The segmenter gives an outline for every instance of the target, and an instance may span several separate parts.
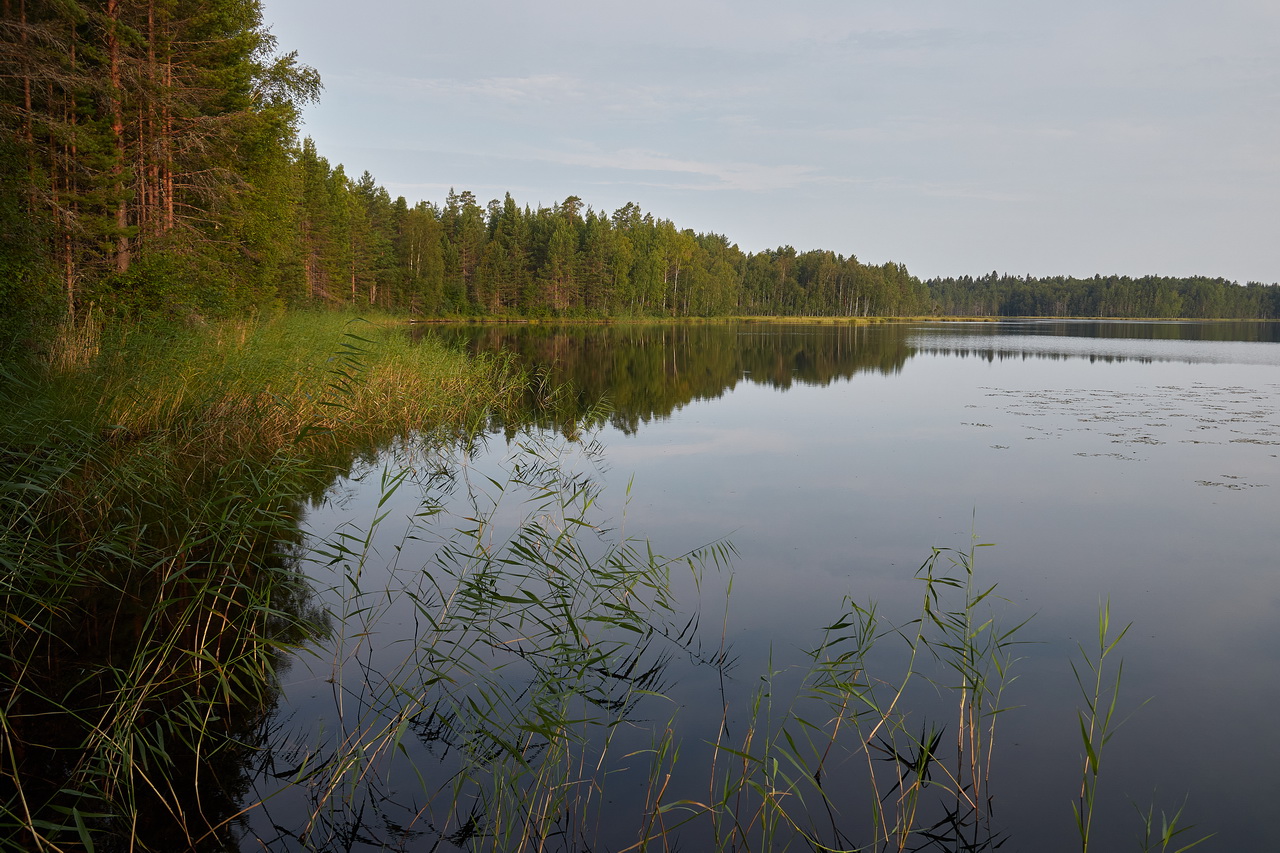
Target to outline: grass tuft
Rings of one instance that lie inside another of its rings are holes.
[[[329,630],[297,561],[302,509],[362,452],[409,436],[456,435],[477,427],[519,397],[522,379],[499,361],[467,358],[431,341],[413,344],[393,325],[330,315],[295,314],[187,330],[104,328],[91,319],[62,329],[43,358],[0,366],[0,831],[30,850],[91,849],[122,841],[135,850],[224,849],[233,841],[250,784],[243,771],[276,702],[278,673],[298,645]]]

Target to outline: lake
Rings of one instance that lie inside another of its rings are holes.
[[[874,602],[880,625],[911,635],[925,589],[917,573],[936,547],[971,561],[977,589],[996,588],[973,612],[1017,632],[1003,653],[1008,665],[982,791],[982,826],[964,829],[974,849],[1063,851],[1081,848],[1072,809],[1080,795],[1084,756],[1078,710],[1088,707],[1071,665],[1090,679],[1088,650],[1097,651],[1099,607],[1109,606],[1112,636],[1132,624],[1105,664],[1104,687],[1122,662],[1115,731],[1101,759],[1092,849],[1136,849],[1149,806],[1196,826],[1181,843],[1215,832],[1199,850],[1258,849],[1269,844],[1265,819],[1280,788],[1265,772],[1280,743],[1271,714],[1280,701],[1276,662],[1280,644],[1280,342],[1275,324],[1013,322],[870,325],[472,326],[430,328],[475,352],[506,352],[542,376],[539,427],[496,423],[489,437],[444,460],[403,446],[364,462],[310,513],[308,527],[322,554],[308,569],[328,605],[351,615],[338,650],[321,647],[287,671],[275,737],[282,767],[289,743],[304,757],[403,712],[399,736],[385,746],[427,767],[428,789],[447,788],[469,753],[455,711],[404,712],[410,705],[370,686],[380,674],[423,666],[424,645],[444,653],[448,630],[423,639],[428,610],[452,593],[431,576],[459,537],[494,552],[550,491],[538,489],[556,475],[593,490],[589,508],[617,538],[640,537],[669,556],[721,542],[700,574],[677,570],[665,631],[634,662],[656,661],[652,681],[633,679],[623,700],[625,722],[609,728],[611,756],[588,793],[554,806],[568,815],[591,815],[591,834],[566,830],[553,847],[619,850],[635,841],[645,800],[705,802],[727,755],[711,741],[754,756],[802,686],[823,628]],[[487,817],[421,794],[398,768],[370,788],[383,817],[328,815],[333,836],[426,850],[439,839],[464,845]],[[899,746],[871,768],[854,748],[824,767],[827,795],[846,812],[823,823],[827,843],[868,843],[874,801],[895,805],[908,787],[868,781],[919,756]],[[948,743],[957,737],[955,680],[944,661],[902,695],[901,745],[939,726]],[[250,822],[256,836],[281,849],[305,807],[283,795]],[[859,672],[882,690],[905,660],[906,640],[891,632],[876,643]],[[486,650],[507,684],[524,684],[542,671],[534,654],[504,662]],[[695,822],[672,832],[690,850],[730,837]],[[680,745],[680,760],[654,776],[649,758],[660,745]],[[516,601],[529,584],[498,579],[493,592]],[[795,716],[816,722],[813,697],[797,700]],[[533,494],[509,485],[512,457]],[[580,559],[610,553],[594,534]],[[531,447],[559,473],[530,468]],[[937,766],[922,803],[946,780]]]

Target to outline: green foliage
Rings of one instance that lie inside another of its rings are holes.
[[[32,338],[51,326],[61,309],[58,298],[57,279],[53,261],[45,251],[45,240],[48,223],[33,215],[23,200],[23,192],[29,190],[19,178],[26,166],[20,149],[0,133],[0,234],[6,235],[0,242],[0,360],[22,352],[30,343]]]
[[[432,342],[412,347],[401,333],[327,313],[165,332],[83,322],[55,342],[53,361],[0,374],[0,696],[0,833],[29,850],[121,845],[140,850],[226,849],[234,843],[240,810],[251,789],[250,770],[279,691],[277,674],[291,650],[328,629],[297,559],[303,501],[317,495],[369,445],[436,429],[446,436],[484,422],[489,408],[503,405],[517,379],[495,362],[471,361]],[[413,395],[392,408],[390,388]]]
[[[393,467],[364,469],[362,476],[379,478],[379,504],[360,525],[339,529],[313,552],[315,577],[331,585],[325,596],[334,602],[336,634],[324,648],[331,657],[326,676],[343,700],[324,729],[341,733],[340,740],[313,731],[293,738],[310,739],[282,796],[308,790],[308,825],[292,830],[308,849],[330,849],[355,832],[394,847],[399,818],[379,792],[392,777],[418,780],[426,807],[419,820],[430,843],[465,840],[469,849],[506,851],[538,849],[559,834],[590,847],[592,827],[607,813],[602,786],[627,763],[613,744],[637,718],[639,704],[662,688],[665,665],[673,650],[695,655],[693,621],[672,597],[671,574],[725,561],[733,552],[722,543],[671,560],[654,554],[644,542],[621,537],[598,519],[598,487],[588,475],[573,472],[570,454],[592,459],[591,445],[559,444],[527,434],[514,444],[502,476],[468,473],[466,466],[411,452]],[[388,563],[378,544],[396,494],[420,487],[418,508],[391,542],[429,542],[433,556],[427,566],[411,563],[400,544]],[[407,602],[417,631],[390,657],[379,639]],[[441,493],[465,492],[460,509],[446,510]]]
[[[281,258],[296,241],[283,172],[301,104],[318,96],[320,78],[291,54],[275,55],[275,43],[263,24],[258,0],[145,2],[122,0],[108,4],[77,2],[5,4],[0,19],[7,45],[0,83],[0,156],[5,162],[6,204],[0,220],[29,222],[38,229],[4,229],[9,237],[32,240],[24,249],[44,259],[50,275],[41,277],[38,304],[53,302],[69,317],[97,302],[97,310],[135,316],[156,313],[223,314],[268,302],[279,285]]]
[[[629,204],[607,217],[572,197],[562,204],[532,210],[518,207],[511,197],[482,206],[470,191],[450,192],[442,206],[394,199],[367,172],[354,182],[316,153],[315,144],[307,140],[291,154],[291,173],[279,164],[261,177],[260,205],[275,214],[258,222],[276,226],[271,232],[244,230],[257,265],[246,268],[260,289],[239,304],[262,301],[278,290],[296,304],[359,305],[427,314],[553,317],[797,316],[876,317],[934,314],[988,316],[1231,317],[1270,318],[1280,316],[1280,288],[1253,283],[1244,288],[1217,278],[1018,279],[1005,276],[919,281],[897,262],[873,265],[829,251],[798,252],[792,247],[746,254],[722,236],[682,230]],[[300,204],[284,204],[284,187],[300,187]]]
[[[5,191],[0,220],[11,240],[0,252],[0,296],[21,329],[49,324],[60,312],[72,317],[93,303],[99,313],[197,320],[286,305],[370,307],[436,316],[615,317],[799,316],[874,317],[946,314],[993,316],[1280,317],[1280,287],[1201,278],[1020,279],[999,275],[921,282],[899,263],[867,264],[829,250],[744,252],[723,235],[696,233],[627,204],[607,216],[573,195],[550,207],[520,208],[510,196],[485,204],[469,191],[451,191],[441,204],[395,199],[366,171],[356,181],[318,155],[314,142],[294,140],[299,108],[320,95],[320,76],[278,48],[262,20],[260,0],[146,2],[6,4],[2,23],[14,43],[0,81],[0,153]]]
[[[975,572],[974,551],[934,550],[917,573],[922,602],[915,619],[888,622],[873,605],[847,600],[798,668],[768,669],[746,708],[726,703],[701,798],[670,784],[682,754],[678,717],[663,711],[666,667],[676,655],[712,678],[723,678],[730,661],[723,643],[703,642],[697,605],[676,595],[678,578],[700,590],[707,569],[727,569],[735,551],[724,541],[668,560],[600,516],[596,445],[574,429],[563,443],[516,431],[504,473],[471,467],[465,441],[451,455],[432,440],[482,425],[517,383],[503,365],[470,362],[440,345],[327,313],[211,326],[200,334],[82,326],[79,347],[39,374],[4,375],[0,424],[0,741],[0,827],[37,850],[129,842],[136,849],[224,849],[237,843],[239,815],[301,796],[306,819],[282,830],[304,849],[335,849],[358,837],[393,846],[419,839],[489,850],[594,847],[600,829],[634,818],[636,848],[663,849],[702,839],[713,849],[993,849],[1005,840],[993,812],[992,760],[1023,623],[1002,627],[1000,598]],[[1083,848],[1089,847],[1104,749],[1117,727],[1119,677],[1107,669],[1119,641],[1103,609],[1096,647],[1075,670],[1085,704],[1078,721],[1085,752],[1083,793],[1076,807]],[[303,648],[322,653],[336,714],[302,733],[269,730],[283,668]],[[306,500],[318,501],[337,471],[379,480],[377,502],[362,523],[343,527],[304,549],[296,525]],[[1182,811],[1156,820],[1154,806],[1142,816],[1144,849],[1188,850]],[[638,812],[618,816],[609,785],[644,788]],[[423,489],[404,528],[392,529],[392,511],[415,486]],[[384,643],[399,606],[416,629],[410,638]],[[415,798],[413,825],[404,826],[394,808],[406,791]],[[271,791],[254,756],[276,761]],[[427,544],[427,565],[409,559]]]
[[[1025,278],[994,273],[976,279],[969,277],[933,279],[925,283],[935,314],[967,316],[1112,317],[1119,318],[1280,319],[1280,285],[1252,283],[1242,286],[1221,278],[1144,276],[1139,278],[1096,275],[1088,280],[1064,277]]]

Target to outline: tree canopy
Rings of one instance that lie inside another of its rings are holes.
[[[116,315],[189,319],[283,306],[371,306],[423,315],[622,316],[812,315],[867,316],[942,314],[1005,316],[1280,317],[1280,288],[1208,278],[1020,278],[998,275],[920,281],[900,263],[869,264],[828,250],[798,251],[791,246],[746,253],[722,234],[693,232],[629,203],[608,214],[573,194],[551,207],[522,207],[511,195],[483,202],[468,190],[452,191],[439,203],[392,198],[368,171],[354,179],[322,157],[312,139],[297,139],[299,110],[321,92],[320,76],[290,52],[281,52],[263,22],[259,0],[2,0],[0,26],[0,230],[0,295],[9,332],[75,317],[91,309]]]

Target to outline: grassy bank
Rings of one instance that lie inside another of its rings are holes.
[[[557,326],[574,325],[597,326],[602,325],[635,326],[724,325],[744,323],[823,325],[871,325],[921,319],[971,319],[967,318],[925,318],[901,317],[741,315],[659,317],[653,316],[602,316],[526,317],[506,315],[493,316],[445,317],[429,319],[414,318],[413,323],[422,325],[464,323],[480,323],[494,325],[536,325]]]
[[[520,378],[495,361],[468,359],[432,341],[411,342],[392,317],[361,318],[330,313],[295,313],[265,320],[242,320],[199,329],[156,329],[104,328],[92,322],[61,330],[43,364],[23,365],[39,381],[28,384],[32,404],[52,407],[52,415],[94,431],[108,431],[116,441],[159,436],[179,445],[197,443],[216,453],[234,455],[250,445],[265,453],[326,432],[340,431],[343,447],[355,441],[379,441],[392,434],[435,428],[466,428],[492,407],[511,404]]]
[[[703,629],[695,600],[677,596],[673,574],[697,591],[735,552],[726,542],[670,560],[601,513],[591,436],[524,435],[510,445],[504,475],[427,453],[354,465],[374,448],[408,435],[439,430],[441,441],[512,413],[530,397],[526,381],[501,362],[464,357],[429,337],[414,343],[396,321],[307,314],[184,330],[68,328],[40,360],[9,366],[0,394],[0,837],[32,850],[673,849],[995,849],[1006,839],[992,817],[991,757],[1020,643],[1017,626],[999,628],[995,590],[975,577],[973,554],[934,551],[914,577],[921,586],[920,610],[889,618],[849,598],[825,615],[797,667],[762,673],[744,708],[724,692],[732,663],[724,619]],[[1088,850],[1103,747],[1116,727],[1118,672],[1105,662],[1122,635],[1100,617],[1097,645],[1076,671],[1085,707],[1078,728],[1087,762],[1077,808],[1081,850]],[[353,469],[381,491],[359,504],[365,514],[319,541],[303,542],[298,519],[337,474]],[[707,744],[682,729],[670,694],[675,671],[719,686],[721,725]],[[320,655],[319,676],[290,678],[333,698],[334,710],[294,703],[292,721],[277,716],[283,672],[302,647]],[[404,528],[379,539],[378,527],[407,521],[396,492],[423,487]],[[429,543],[427,564],[401,545]],[[412,607],[408,635],[392,605]]]
[[[275,696],[275,674],[289,648],[328,629],[294,556],[303,506],[363,451],[401,436],[436,430],[452,435],[475,427],[519,398],[523,380],[500,362],[468,358],[429,340],[413,345],[398,326],[329,314],[294,314],[192,329],[105,328],[92,322],[63,330],[41,356],[5,365],[0,392],[0,805],[0,834],[35,850],[93,849],[114,838],[139,849],[225,849],[249,781],[242,773],[214,773],[217,765],[239,766],[254,750]]]

